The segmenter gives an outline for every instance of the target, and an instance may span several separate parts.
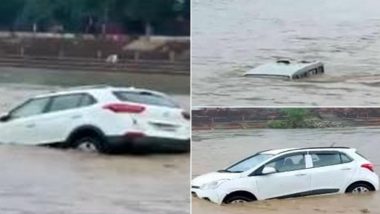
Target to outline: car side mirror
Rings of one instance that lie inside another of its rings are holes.
[[[262,175],[266,175],[270,174],[275,173],[277,172],[275,168],[273,167],[265,166],[267,167],[264,167],[262,171]]]
[[[4,113],[6,114],[2,114],[0,117],[0,122],[7,122],[10,118],[10,114],[8,113]]]

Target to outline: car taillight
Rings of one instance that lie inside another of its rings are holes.
[[[361,167],[364,168],[365,168],[373,172],[374,172],[374,164],[370,163],[364,163],[366,164],[362,164]]]
[[[190,120],[190,114],[186,112],[182,112],[183,119],[184,117],[186,120]]]
[[[125,104],[121,104],[116,103],[112,104],[108,104],[104,106],[103,105],[103,109],[111,110],[112,111],[116,113],[142,113],[145,109],[145,107],[140,105]]]

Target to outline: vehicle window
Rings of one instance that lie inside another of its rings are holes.
[[[76,94],[74,95],[67,95],[59,96],[52,98],[52,101],[49,110],[49,112],[59,111],[71,109],[78,107],[80,103],[82,96],[82,94]]]
[[[332,152],[326,153],[327,152],[317,153],[319,152],[311,154],[314,168],[315,167],[320,167],[339,164],[341,163],[341,160],[340,153],[336,152]]]
[[[266,166],[272,167],[276,169],[277,172],[283,172],[297,170],[304,169],[306,168],[304,155],[302,154],[296,154],[298,155],[286,156],[286,157],[275,160],[272,162],[267,164]]]
[[[91,96],[87,94],[83,94],[80,102],[79,107],[83,107],[92,105],[92,104],[96,103],[96,100]]]
[[[36,99],[32,99],[23,104],[15,109],[10,113],[11,117],[11,119],[26,117],[36,115],[43,113],[45,109],[48,102],[49,102],[49,98],[40,98]]]
[[[342,153],[340,153],[341,161],[341,163],[347,163],[352,161],[352,159],[346,155]]]
[[[366,157],[358,152],[356,152],[356,154],[365,159],[366,159]]]
[[[323,66],[319,66],[321,67],[318,67],[318,71],[319,73],[323,73],[324,71],[324,70]]]
[[[136,92],[122,91],[118,91],[112,93],[121,101],[132,102],[137,103],[150,105],[161,106],[176,108],[180,106],[169,98],[148,92]]]
[[[223,171],[230,172],[243,172],[255,167],[272,157],[274,156],[270,154],[257,154],[253,156],[252,156],[241,161],[229,167],[225,170]]]

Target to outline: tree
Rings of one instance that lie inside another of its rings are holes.
[[[0,5],[0,25],[3,27],[10,29],[12,29],[17,17],[20,13],[25,2],[25,0],[2,0],[2,2]]]
[[[113,23],[123,26],[127,29],[132,28],[138,29],[138,33],[144,33],[149,36],[155,28],[162,28],[165,24],[169,24],[183,19],[190,20],[190,0],[4,0],[0,6],[0,26],[12,26],[16,23],[17,29],[29,30],[33,29],[32,26],[36,25],[40,31],[48,30],[51,26],[58,25],[62,25],[67,32],[89,32],[89,26],[94,27],[94,25],[105,25]]]
[[[127,0],[129,1],[124,1],[125,5],[124,6],[124,12],[127,18],[134,20],[143,20],[145,27],[145,35],[149,37],[152,33],[154,24],[165,20],[171,18],[175,17],[174,5],[178,2],[175,0],[159,0],[161,1],[153,0],[143,0],[145,1],[137,0]]]

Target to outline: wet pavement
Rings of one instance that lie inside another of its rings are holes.
[[[227,130],[199,131],[193,132],[192,157],[192,177],[223,168],[233,163],[257,152],[268,149],[319,146],[329,146],[335,143],[335,146],[347,146],[357,148],[359,152],[375,164],[375,171],[380,175],[380,157],[378,154],[380,147],[380,127],[370,128],[363,127],[361,128],[343,128],[321,129],[290,129],[280,130],[269,129],[247,130]],[[250,213],[274,214],[275,213],[347,213],[380,213],[380,192],[363,195],[342,195],[320,196],[302,198],[279,200],[272,200],[262,201],[239,205],[225,205],[219,206],[209,202],[196,198],[192,197],[192,209],[194,214],[203,213],[231,214]]]
[[[279,106],[358,106],[379,105],[380,101],[376,98],[380,91],[380,14],[378,10],[380,2],[375,0],[338,0],[334,1],[324,0],[311,1],[293,0],[238,0],[234,1],[222,0],[194,0],[192,10],[192,62],[193,106],[227,106],[232,104],[236,106],[266,106],[270,105]],[[321,60],[325,65],[326,75],[295,81],[286,80],[243,77],[243,73],[252,68],[261,64],[272,62],[280,58],[287,58],[303,60]]]
[[[109,213],[116,214],[153,213],[164,214],[190,213],[189,180],[190,154],[154,154],[137,156],[128,154],[116,156],[84,153],[79,151],[55,149],[42,147],[9,145],[0,145],[0,214],[100,214]],[[106,83],[114,85],[123,85],[131,81],[128,75],[116,74],[69,72],[64,75],[56,70],[47,72],[34,69],[18,69],[0,68],[0,112],[4,112],[31,96],[70,86]],[[181,91],[166,85],[167,82],[178,81],[176,76],[172,80],[166,76],[158,80],[151,79],[144,75],[132,80],[135,87],[147,87],[152,83],[152,88],[164,91],[172,95],[185,109],[189,109],[190,96]],[[110,75],[113,80],[108,82]]]

